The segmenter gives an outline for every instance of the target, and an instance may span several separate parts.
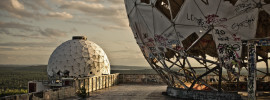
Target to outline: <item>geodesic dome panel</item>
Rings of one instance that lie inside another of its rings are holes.
[[[242,58],[242,41],[253,39],[261,34],[267,34],[266,37],[269,36],[269,32],[263,33],[257,33],[257,25],[259,18],[259,13],[263,11],[267,12],[269,16],[269,10],[270,6],[269,1],[265,0],[195,0],[125,0],[126,8],[131,28],[134,34],[136,40],[142,51],[148,59],[149,58],[153,59],[155,58],[160,60],[169,49],[175,52],[179,52],[180,53],[188,49],[191,44],[187,45],[185,41],[195,42],[202,42],[209,43],[199,39],[204,38],[206,34],[210,35],[216,46],[211,48],[216,48],[216,51],[212,51],[210,55],[215,55],[226,69],[232,69],[232,66],[239,66]],[[201,46],[196,46],[195,44],[194,48],[201,48]],[[197,54],[204,55],[208,52],[204,53],[199,53]],[[266,28],[259,28],[261,29],[270,31]]]
[[[86,76],[95,75],[110,74],[110,64],[108,59],[105,53],[100,46],[88,40],[78,39],[74,39],[65,42],[58,46],[51,55],[48,63],[47,72],[49,76],[54,77],[59,76],[78,77],[82,77]]]
[[[232,82],[233,77],[239,78],[241,69],[247,68],[247,49],[246,41],[261,38],[267,38],[269,42],[270,32],[270,4],[269,0],[125,0],[126,11],[129,19],[130,27],[139,46],[146,59],[152,68],[156,70],[168,85],[173,87],[177,87],[179,83],[185,88],[192,88],[192,86],[188,87],[183,83],[188,82],[193,84],[197,83],[205,85],[213,90],[217,90],[202,79],[205,75],[211,74],[220,75],[224,81]],[[263,59],[259,60],[265,62],[268,70],[268,66],[269,59],[268,54],[270,51],[270,47],[258,47],[257,55]],[[191,58],[203,66],[207,71],[201,77],[197,77],[195,69],[200,67],[196,66],[191,66],[195,63],[187,61]],[[227,73],[226,77],[222,77],[222,67],[226,69]],[[214,60],[205,58],[208,55],[214,57]],[[269,76],[267,71],[264,77]],[[180,77],[185,77],[185,79],[181,79]]]

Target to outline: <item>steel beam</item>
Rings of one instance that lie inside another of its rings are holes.
[[[197,81],[200,81],[198,80],[203,79],[201,78],[207,75],[212,72],[218,68],[220,67],[218,66],[216,67],[215,67],[201,75],[202,76],[197,77],[195,81],[194,79],[194,81],[188,90],[192,90]]]
[[[261,39],[257,39],[245,41],[243,41],[243,45],[247,45],[248,47],[248,79],[247,83],[248,91],[248,100],[256,100],[256,71],[257,73],[256,64],[257,63],[256,56],[257,58],[256,51],[256,46],[270,46],[270,38],[265,38]]]
[[[256,100],[256,44],[253,42],[249,42],[248,45],[248,82],[247,80],[248,84],[247,82],[248,92],[248,100]]]
[[[199,39],[200,41],[202,37],[203,37],[214,29],[213,25],[212,27],[211,25],[210,28],[200,37],[191,44],[192,45],[188,47],[185,52],[188,52],[193,46],[197,44],[198,41],[199,43]]]
[[[219,68],[219,76],[218,87],[218,91],[221,92],[222,90],[222,85],[221,87],[222,83],[222,66],[218,66]]]

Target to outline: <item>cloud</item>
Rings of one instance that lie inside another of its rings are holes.
[[[40,46],[45,47],[56,47],[56,43],[52,42],[7,42],[5,43],[0,43],[0,46],[4,46],[15,47],[42,47]]]
[[[61,18],[65,19],[69,19],[74,17],[70,14],[66,12],[51,12],[46,15],[49,17],[60,18],[61,20]]]
[[[108,2],[114,4],[124,4],[124,0],[84,0],[84,1],[97,3],[101,3]]]
[[[36,33],[35,33],[37,29],[39,29],[38,27],[29,25],[28,24],[24,24],[16,22],[1,22],[0,20],[0,34],[4,34],[9,36],[18,37],[25,38],[29,38],[42,39],[42,37],[41,37]],[[21,31],[19,32],[21,33],[16,32],[15,30]]]
[[[40,54],[33,54],[27,53],[29,54],[0,54],[0,63],[3,64],[14,64],[23,65],[21,64],[25,65],[28,64],[26,65],[41,64],[47,64],[48,58],[49,56],[48,55]]]
[[[123,33],[131,32],[123,29],[128,29],[128,22],[123,1],[124,0],[1,0],[0,5],[0,28],[0,63],[15,64],[27,64],[25,63],[33,64],[33,62],[38,63],[43,63],[47,61],[50,55],[57,46],[68,39],[70,40],[69,36],[81,34],[88,36],[89,40],[97,40],[94,42],[98,43],[105,48],[111,56],[110,56],[115,64],[129,64],[132,62],[137,65],[137,58],[144,58],[138,49],[133,51],[133,46],[138,48],[133,39],[132,43],[124,45],[113,43],[116,41],[125,42],[129,41],[127,37],[128,35]],[[121,40],[114,38],[115,37],[122,37]],[[92,32],[89,34],[83,34],[88,32]],[[98,29],[94,26],[100,27]],[[4,60],[2,59],[9,59],[10,60]],[[121,30],[116,32],[115,30]],[[126,48],[126,45],[130,48]]]
[[[109,9],[103,6],[102,4],[98,3],[89,3],[82,1],[71,1],[67,2],[64,2],[60,7],[60,8],[67,9],[71,9],[78,10],[85,13],[92,15],[99,16],[106,16],[117,15],[114,12],[115,9]]]
[[[11,2],[12,6],[16,9],[20,9],[23,10],[24,8],[24,7],[21,3],[16,0],[11,0]]]
[[[0,34],[10,35],[14,34],[10,32],[6,29],[0,29]]]
[[[46,39],[43,37],[48,37],[52,38],[57,37],[65,37],[67,36],[67,32],[63,31],[57,29],[47,28],[43,30],[36,26],[32,26],[27,24],[23,24],[15,22],[1,22],[0,20],[0,34],[3,34],[16,37],[29,38],[42,39]],[[22,33],[17,33],[16,31],[13,30],[18,30]],[[74,32],[74,29],[72,29],[71,32]]]
[[[44,8],[51,11],[52,9],[45,0],[24,0],[19,2],[18,0],[2,0],[0,4],[0,10],[6,11],[10,16],[15,17],[21,19],[32,19],[39,20],[47,18],[52,18],[65,19],[72,18],[74,17],[70,14],[66,12],[52,12],[46,13],[46,11],[44,11]],[[25,5],[27,6],[24,6]]]
[[[30,8],[34,10],[39,10],[46,9],[51,11],[52,9],[48,4],[48,0],[20,0],[25,6]]]
[[[34,14],[26,10],[25,9],[24,5],[22,4],[17,0],[2,0],[0,4],[0,9],[8,12],[9,14],[18,18],[35,18],[37,19],[40,14],[38,13]]]
[[[41,37],[36,34],[28,34],[34,32],[38,29],[38,27],[29,25],[27,24],[23,24],[15,22],[1,22],[0,20],[0,34],[4,34],[10,36],[16,37],[29,38],[34,38],[39,39],[43,38]],[[20,33],[14,33],[15,31],[16,30],[20,31]],[[27,34],[24,33],[29,33]]]
[[[24,47],[0,47],[0,51],[13,51],[24,50]]]
[[[124,0],[107,0],[110,2],[114,4],[124,4]]]
[[[110,25],[98,25],[101,27],[105,30],[125,30],[127,28],[125,27],[118,26]]]
[[[121,6],[117,5],[118,6],[110,5],[106,5],[105,7],[105,4],[99,3],[101,1],[92,0],[88,0],[86,1],[91,1],[91,3],[83,1],[63,1],[61,5],[60,4],[60,8],[65,9],[77,10],[84,13],[89,16],[98,21],[108,22],[108,24],[99,25],[97,26],[101,26],[103,29],[107,30],[112,29],[127,29],[128,27],[128,23],[124,8],[124,2]],[[109,0],[108,2],[119,3],[120,5],[121,1],[117,0],[109,1],[111,0]]]
[[[89,24],[91,22],[89,20],[85,20],[81,19],[79,20],[73,19],[75,20],[68,20],[64,22],[66,22],[74,24]]]
[[[74,19],[72,20],[68,20],[68,22],[81,22],[75,20],[74,16],[66,11],[61,11],[57,10],[56,11],[57,7],[62,8],[59,10],[65,10],[67,9],[80,11],[80,12],[84,13],[92,19],[96,21],[102,21],[107,23],[100,27],[105,30],[118,29],[128,29],[128,23],[127,18],[125,14],[123,1],[119,0],[96,0],[76,1],[72,1],[58,0],[54,1],[42,0],[20,0],[22,1],[14,0],[3,0],[0,4],[0,10],[2,10],[8,13],[0,13],[2,17],[8,16],[15,17],[20,19],[39,20],[48,20],[48,18],[54,18],[66,20],[67,19]],[[78,15],[77,18],[82,18],[78,16],[84,16],[82,15]],[[51,4],[49,6],[49,3],[53,3]]]
[[[18,23],[16,22],[1,22],[0,20],[0,28],[9,28],[20,29],[30,31],[34,30],[32,29],[37,27],[35,27],[30,25]]]
[[[92,2],[96,2],[94,3],[100,2],[104,2],[106,0],[85,0],[83,1]]]
[[[46,30],[40,30],[38,31],[42,34],[41,35],[52,38],[57,37],[67,37],[67,32],[65,32],[60,30],[49,28],[44,29]]]
[[[0,29],[0,34],[3,34],[14,37],[28,38],[39,39],[43,39],[45,38],[38,36],[40,35],[34,34],[15,34],[11,32],[8,30],[4,29]]]

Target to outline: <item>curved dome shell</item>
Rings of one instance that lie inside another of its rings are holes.
[[[66,41],[56,48],[50,57],[48,64],[47,71],[48,75],[51,77],[59,76],[80,77],[94,75],[110,74],[110,64],[108,59],[104,51],[96,44],[95,43],[88,40],[78,39],[74,39],[72,40]]]
[[[138,44],[146,59],[164,59],[165,56],[169,60],[174,54],[178,53],[182,56],[188,55],[205,57],[208,55],[217,58],[222,62],[222,66],[228,69],[235,65],[237,66],[244,65],[243,61],[247,56],[247,52],[244,45],[242,47],[242,41],[270,37],[270,19],[270,2],[267,0],[125,0],[126,9],[131,29]],[[266,63],[268,57],[269,47],[260,47],[263,49],[258,49],[258,56],[262,57]]]

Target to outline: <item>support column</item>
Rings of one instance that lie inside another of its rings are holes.
[[[221,92],[222,92],[222,66],[218,66],[219,68],[219,76],[218,87],[218,91]]]
[[[247,80],[248,84],[247,82],[248,92],[248,100],[256,100],[256,46],[254,42],[252,41],[253,42],[249,42],[248,45],[248,82]]]

